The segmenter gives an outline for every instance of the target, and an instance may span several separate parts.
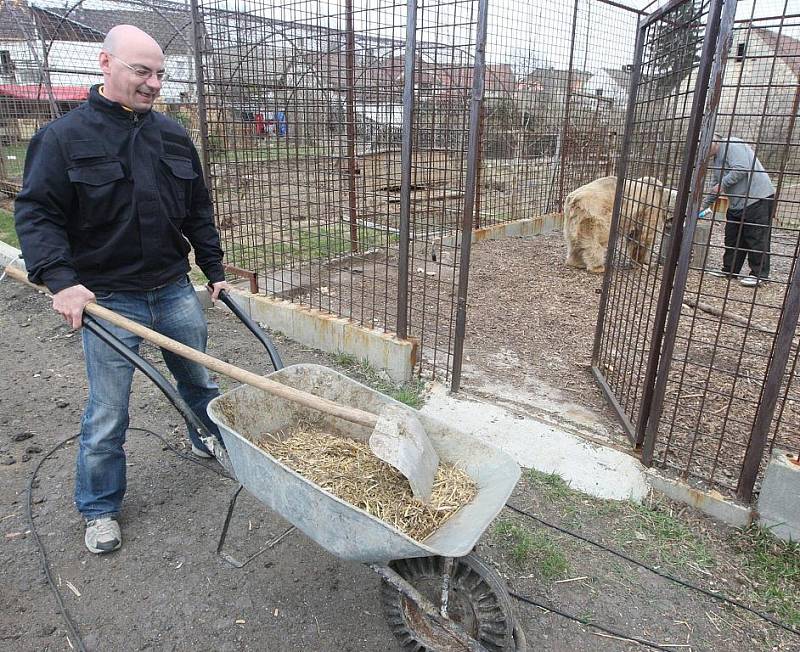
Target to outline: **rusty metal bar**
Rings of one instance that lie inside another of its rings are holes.
[[[355,87],[355,37],[353,17],[353,0],[346,0],[345,4],[346,18],[346,108],[347,112],[346,125],[348,168],[348,198],[351,252],[355,253],[359,251],[359,245],[356,178],[357,170],[355,149],[356,145]]]
[[[223,268],[227,271],[232,273],[237,276],[243,278],[248,279],[250,283],[250,292],[253,294],[259,294],[259,289],[257,272],[245,269],[229,264],[223,264]]]
[[[408,335],[410,226],[411,222],[411,190],[413,155],[414,97],[416,51],[417,0],[407,0],[406,41],[404,57],[403,114],[401,152],[400,224],[399,222],[397,312],[397,323],[396,332],[399,339],[406,339]]]
[[[483,147],[479,147],[477,154],[478,159],[477,168],[475,208],[475,215],[473,229],[481,229],[481,206],[483,171],[484,160],[483,159]],[[479,122],[478,131],[478,139],[479,143],[483,143],[483,136],[486,117],[486,108],[482,106]]]
[[[610,6],[630,12],[640,16],[644,15],[644,11],[640,10],[634,8],[621,3],[610,0],[593,0],[596,2]]]
[[[623,138],[622,150],[617,165],[616,173],[618,178],[610,229],[610,236],[606,253],[604,277],[603,281],[592,355],[592,364],[596,366],[599,362],[600,348],[603,335],[605,319],[608,303],[611,278],[611,265],[616,244],[620,218],[620,210],[623,187],[622,180],[626,177],[631,148],[631,137]],[[644,28],[638,27],[634,53],[634,62],[629,87],[628,103],[624,130],[623,134],[632,134],[636,110],[637,93],[641,75],[644,46]],[[624,411],[619,415],[624,418]]]
[[[561,140],[561,155],[559,179],[559,198],[558,202],[559,210],[563,210],[564,201],[565,169],[569,147],[568,146],[570,109],[572,93],[573,75],[574,55],[577,26],[577,21],[579,5],[580,0],[575,0],[572,21],[569,63],[567,79],[564,115],[562,123]]]
[[[737,0],[712,0],[709,11],[694,91],[691,115],[672,226],[672,239],[664,270],[651,341],[642,404],[637,425],[637,444],[642,442],[642,460],[645,465],[651,465],[660,420],[663,410],[665,395],[688,273],[698,206],[702,198],[703,183],[708,165],[707,155],[711,142],[716,110],[720,100],[726,61],[731,42]],[[693,200],[690,213],[687,217],[687,202],[691,191]],[[705,102],[710,84],[713,88],[708,107]],[[688,222],[688,228],[684,237],[684,216]]]
[[[195,71],[198,116],[201,147],[200,155],[206,185],[211,192],[210,161],[208,123],[205,89],[205,73],[203,63],[203,39],[204,33],[199,4],[199,0],[191,0],[192,27],[193,41],[193,56]]]
[[[456,309],[456,319],[451,388],[456,393],[460,388],[463,352],[466,323],[468,280],[471,249],[478,157],[478,150],[481,145],[479,138],[479,125],[484,93],[488,12],[488,0],[478,0],[478,9],[475,60],[472,82],[472,92],[470,110],[468,147],[463,218],[461,230],[461,247]]]

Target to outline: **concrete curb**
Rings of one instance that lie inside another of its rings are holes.
[[[774,448],[763,480],[758,498],[759,522],[776,536],[785,540],[800,541],[800,465],[793,461],[798,455]]]
[[[230,292],[250,317],[271,329],[282,333],[288,337],[307,346],[331,353],[346,353],[368,361],[374,368],[385,371],[393,381],[401,383],[410,381],[417,360],[418,348],[417,342],[413,339],[403,340],[379,330],[365,328],[346,319],[284,300],[279,300],[234,289]],[[211,302],[206,291],[201,301]]]

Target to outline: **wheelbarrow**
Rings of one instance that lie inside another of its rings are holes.
[[[504,505],[520,476],[520,469],[511,457],[437,420],[417,414],[441,460],[459,466],[476,481],[477,496],[423,541],[416,541],[399,530],[331,494],[272,457],[256,443],[263,434],[286,429],[308,416],[320,417],[311,410],[249,386],[241,386],[214,399],[208,406],[208,415],[219,427],[233,474],[246,490],[329,552],[342,559],[365,563],[385,581],[381,597],[387,622],[404,649],[417,651],[506,650],[520,652],[526,649],[524,635],[515,621],[508,592],[501,578],[471,550]],[[269,378],[337,402],[377,414],[386,403],[412,409],[333,370],[318,365],[298,364],[270,373]],[[325,431],[363,441],[369,437],[369,429],[324,414],[321,424]],[[221,454],[218,442],[208,441]]]

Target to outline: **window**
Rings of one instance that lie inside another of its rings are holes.
[[[14,69],[14,65],[10,55],[10,51],[6,50],[0,50],[0,74],[5,75],[9,75],[13,73]]]
[[[746,49],[746,42],[742,42],[737,45],[737,53],[735,58],[736,62],[742,62],[745,57]]]

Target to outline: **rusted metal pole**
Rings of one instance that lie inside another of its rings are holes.
[[[776,407],[783,378],[792,348],[793,338],[800,314],[800,265],[795,261],[792,270],[789,286],[771,356],[764,387],[759,403],[744,459],[737,489],[737,497],[746,502],[752,501],[753,492]],[[795,95],[790,120],[787,130],[786,143],[781,163],[775,197],[775,207],[780,200],[786,163],[788,159],[798,111],[800,107],[800,85],[798,85]]]
[[[573,14],[569,64],[566,87],[566,92],[564,114],[562,123],[561,144],[561,153],[559,183],[559,196],[558,205],[559,211],[563,211],[564,197],[565,175],[566,159],[569,151],[568,142],[568,134],[569,130],[568,126],[570,115],[573,75],[574,55],[577,25],[577,19],[580,0],[575,0]]]
[[[352,0],[346,0],[346,103],[347,117],[346,126],[348,169],[348,197],[350,230],[351,250],[354,254],[359,251],[357,214],[357,197],[356,180],[357,170],[355,149],[356,145],[355,89],[355,41]]]
[[[456,321],[451,388],[456,393],[460,388],[466,321],[468,284],[478,160],[480,116],[483,104],[485,69],[485,57],[487,34],[488,0],[479,0],[478,7],[475,63],[473,75],[469,127],[469,134],[463,218],[461,233],[461,246],[456,311]]]
[[[397,336],[401,339],[406,339],[408,335],[408,304],[411,204],[410,200],[413,148],[412,138],[414,103],[414,72],[416,56],[416,38],[417,0],[407,0],[406,37],[404,67],[403,112],[401,154],[400,220],[399,229],[397,316]]]
[[[199,5],[199,0],[191,0],[193,47],[197,101],[201,150],[200,153],[206,185],[211,192],[209,140],[204,72],[202,56],[204,31]]]
[[[481,212],[482,190],[482,183],[484,159],[483,152],[484,154],[483,138],[486,116],[486,107],[482,106],[479,122],[478,131],[478,142],[479,144],[477,154],[478,159],[477,163],[476,190],[474,218],[474,222],[473,229],[481,229]]]
[[[712,0],[698,68],[690,120],[675,208],[672,218],[672,238],[663,271],[663,276],[656,310],[637,430],[637,444],[642,443],[642,461],[646,466],[652,464],[656,438],[664,404],[665,394],[687,281],[694,233],[708,162],[707,156],[713,134],[713,128],[722,91],[724,72],[732,37],[733,22],[736,9],[736,0]],[[706,107],[706,100],[710,84],[712,86],[711,97]],[[686,210],[691,191],[692,202]],[[684,233],[684,218],[687,224]]]

